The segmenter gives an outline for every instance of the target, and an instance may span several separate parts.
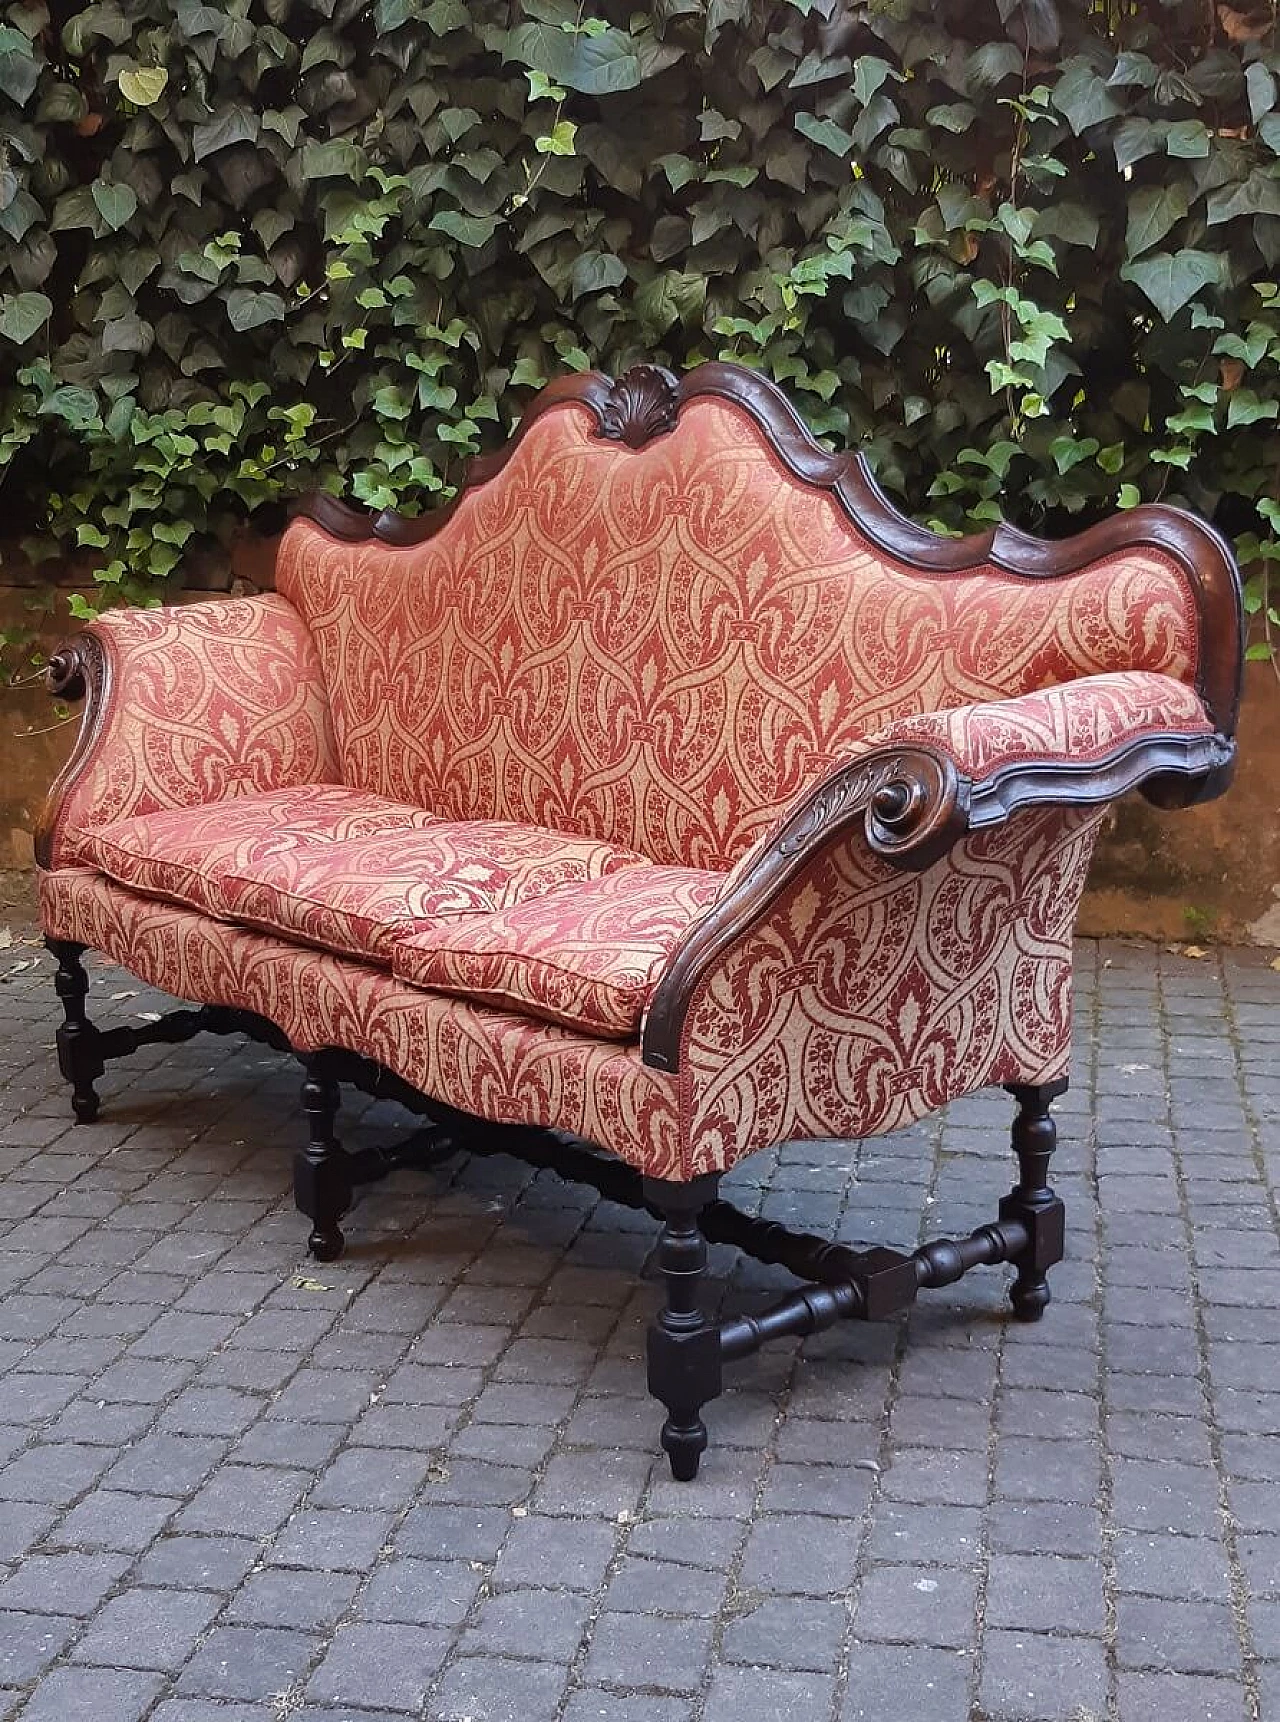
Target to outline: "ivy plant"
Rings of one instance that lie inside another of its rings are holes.
[[[6,533],[35,558],[91,557],[98,595],[78,606],[151,599],[181,580],[190,557],[250,522],[272,526],[290,497],[315,485],[414,512],[448,493],[466,456],[504,436],[533,389],[565,369],[734,357],[781,380],[822,435],[865,448],[884,486],[942,531],[973,531],[1000,516],[1057,535],[1147,499],[1185,504],[1219,523],[1247,563],[1257,656],[1279,635],[1280,467],[1280,46],[1270,0],[1152,0],[661,0],[649,10],[591,0],[98,0],[0,5],[0,465]]]

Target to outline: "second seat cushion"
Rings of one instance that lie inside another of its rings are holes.
[[[644,1010],[671,955],[693,922],[715,901],[724,883],[723,873],[660,865],[614,872],[577,886],[566,886],[502,911],[443,921],[396,944],[392,972],[411,984],[546,1020],[594,1037],[629,1039],[638,1034]]]

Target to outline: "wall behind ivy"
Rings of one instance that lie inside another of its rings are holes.
[[[0,468],[3,529],[37,557],[88,548],[104,588],[136,597],[181,574],[191,552],[316,483],[414,511],[450,487],[466,454],[500,437],[536,385],[567,368],[731,356],[772,373],[826,437],[865,447],[882,481],[916,516],[955,531],[1007,516],[1037,531],[1060,534],[1143,498],[1182,502],[1217,520],[1257,568],[1279,555],[1280,393],[1280,50],[1271,0],[1092,0],[669,0],[636,12],[613,0],[233,0],[0,6]]]

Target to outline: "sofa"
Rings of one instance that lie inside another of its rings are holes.
[[[1049,1184],[1054,1099],[1068,1086],[1073,928],[1095,839],[1115,798],[1133,789],[1164,809],[1216,796],[1231,779],[1242,654],[1240,585],[1230,552],[1211,528],[1172,507],[1139,507],[1057,543],[1001,527],[976,538],[935,536],[894,511],[861,457],[822,448],[778,389],[751,370],[711,362],[678,379],[657,366],[561,379],[539,393],[505,448],[476,459],[452,504],[420,518],[360,512],[324,494],[304,503],[282,539],[272,593],[102,615],[51,659],[51,691],[86,701],[77,746],[46,800],[36,839],[43,921],[64,1013],[56,1048],[77,1120],[92,1122],[105,1065],[148,1041],[179,1041],[197,1032],[248,1033],[300,1059],[307,1139],[297,1145],[295,1185],[316,1258],[336,1257],[354,1185],[397,1161],[343,1152],[335,1122],[344,1083],[403,1101],[422,1120],[410,1159],[460,1151],[515,1153],[653,1213],[661,1300],[649,1334],[649,1386],[667,1410],[660,1440],[679,1479],[695,1475],[725,1366],[776,1336],[891,1315],[978,1265],[1011,1264],[1013,1315],[1038,1319],[1064,1246],[1064,1209]],[[915,1248],[854,1250],[753,1218],[718,1197],[718,1182],[742,1157],[792,1139],[862,1139],[908,1126],[963,1094],[994,1084],[1012,1095],[1015,1180],[987,1226]],[[765,1311],[712,1320],[699,1297],[712,1239],[792,1269],[801,1285]],[[86,1010],[88,948],[189,1004],[140,1027],[97,1028]]]

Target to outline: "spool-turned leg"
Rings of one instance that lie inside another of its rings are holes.
[[[702,1311],[698,1297],[707,1266],[707,1245],[696,1223],[701,1210],[715,1199],[718,1176],[704,1176],[683,1184],[646,1178],[644,1186],[645,1201],[662,1215],[664,1223],[658,1247],[658,1263],[664,1282],[664,1307],[658,1312],[648,1334],[648,1383],[651,1392],[669,1411],[659,1436],[676,1481],[693,1480],[709,1438],[700,1414],[702,1406],[721,1392],[721,1350],[719,1329]]]
[[[334,1123],[340,1100],[340,1087],[330,1074],[323,1054],[315,1054],[303,1060],[307,1072],[302,1089],[302,1103],[309,1122],[309,1142],[295,1154],[294,1173],[295,1204],[313,1222],[308,1244],[311,1253],[319,1261],[333,1261],[341,1255],[345,1241],[338,1223],[351,1204],[352,1184],[348,1159],[334,1133]]]
[[[89,982],[81,959],[87,947],[75,942],[46,937],[46,945],[56,960],[55,989],[63,1005],[65,1021],[56,1032],[56,1048],[60,1072],[72,1088],[72,1108],[78,1124],[91,1123],[97,1116],[100,1102],[93,1083],[103,1074],[104,1064],[101,1054],[99,1030],[86,1018],[85,1003]]]
[[[1052,1101],[1067,1090],[1066,1079],[1035,1085],[1011,1084],[1006,1087],[1019,1106],[1012,1129],[1012,1145],[1019,1165],[1019,1181],[1000,1205],[1000,1218],[1019,1220],[1027,1227],[1029,1238],[1026,1250],[1014,1260],[1016,1276],[1009,1295],[1015,1316],[1024,1321],[1038,1321],[1051,1299],[1046,1270],[1064,1258],[1064,1209],[1048,1182],[1049,1164],[1056,1145],[1056,1127],[1049,1114]]]

